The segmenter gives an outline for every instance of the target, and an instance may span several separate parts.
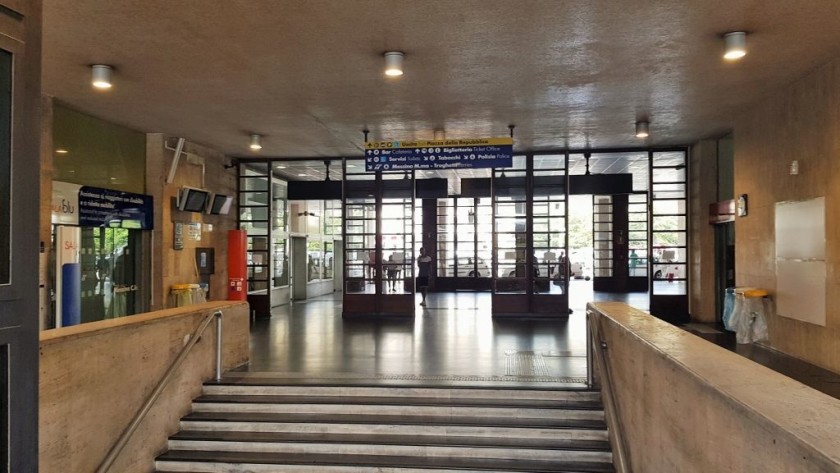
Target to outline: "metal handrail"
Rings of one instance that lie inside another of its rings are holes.
[[[220,382],[222,375],[222,311],[217,311],[206,317],[195,331],[189,341],[182,349],[157,385],[108,453],[96,473],[107,473],[130,439],[172,378],[187,356],[209,325],[212,320],[216,319],[216,327],[215,380]]]
[[[594,373],[592,359],[597,363],[601,381],[600,385],[604,400],[604,409],[608,427],[608,433],[613,450],[614,464],[617,473],[628,473],[632,472],[626,452],[626,448],[621,423],[617,413],[617,407],[612,388],[612,377],[609,367],[606,362],[605,355],[607,348],[606,342],[601,339],[600,319],[594,316],[594,312],[587,309],[586,314],[587,333],[588,338],[587,349],[587,366],[588,386],[593,387],[597,384],[594,378]]]

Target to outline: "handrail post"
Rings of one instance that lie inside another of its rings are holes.
[[[223,339],[222,316],[222,312],[217,310],[214,314],[216,321],[216,342],[215,365],[215,381],[221,381],[222,375],[222,345]]]

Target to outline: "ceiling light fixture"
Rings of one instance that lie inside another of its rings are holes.
[[[637,121],[635,125],[635,136],[638,138],[647,138],[649,135],[649,121]]]
[[[737,60],[743,57],[747,54],[746,45],[746,32],[740,31],[726,33],[724,36],[725,48],[724,59],[732,61]]]
[[[65,155],[69,153],[69,152],[67,149],[59,148],[55,150],[55,152],[56,154]]]
[[[91,66],[92,72],[92,84],[95,88],[102,89],[110,89],[112,86],[113,66],[97,64]]]
[[[403,75],[403,67],[404,53],[396,51],[391,51],[384,53],[384,55],[386,64],[385,73],[388,76],[395,77]]]
[[[261,135],[257,134],[251,134],[250,137],[250,141],[249,148],[252,150],[257,151],[261,149],[262,149],[261,140]]]

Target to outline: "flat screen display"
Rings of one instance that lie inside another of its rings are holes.
[[[214,194],[210,202],[208,209],[208,213],[213,214],[218,214],[225,215],[229,213],[232,204],[233,198],[230,196],[219,194]]]
[[[181,196],[179,208],[184,211],[195,212],[203,212],[206,206],[209,193],[203,190],[191,188],[183,188],[181,192]]]

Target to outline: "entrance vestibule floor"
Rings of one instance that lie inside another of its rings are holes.
[[[280,373],[292,377],[324,377],[357,376],[422,381],[426,384],[465,381],[501,383],[561,383],[584,386],[586,376],[585,303],[592,300],[620,300],[646,311],[647,294],[593,294],[590,281],[571,281],[573,312],[568,319],[494,319],[491,315],[491,294],[484,292],[429,293],[426,307],[417,306],[415,318],[376,318],[342,319],[342,295],[338,293],[275,308],[271,318],[256,320],[251,333],[251,360],[246,371]]]

